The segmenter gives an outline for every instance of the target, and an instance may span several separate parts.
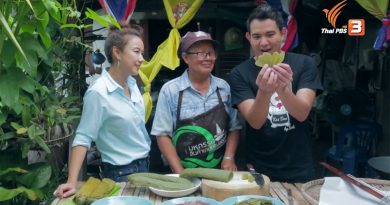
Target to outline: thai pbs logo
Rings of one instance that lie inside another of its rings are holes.
[[[331,24],[333,28],[321,28],[321,33],[324,34],[347,34],[350,36],[364,36],[365,34],[365,23],[364,19],[349,19],[348,22],[348,26],[344,25],[340,28],[336,28],[336,23],[339,16],[342,12],[342,8],[346,6],[347,5],[346,1],[348,0],[343,0],[330,9],[323,9],[325,16],[330,24]]]

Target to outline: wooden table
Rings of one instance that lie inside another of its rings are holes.
[[[301,192],[301,188],[302,184],[298,183],[294,184],[275,182],[272,181],[270,191],[271,197],[281,200],[284,204],[289,205],[311,205],[303,196]],[[156,205],[158,205],[167,200],[172,198],[167,198],[156,195],[147,188],[143,188],[135,187],[128,183],[122,183],[122,188],[120,191],[120,195],[129,196],[136,196],[145,198],[150,200]],[[293,198],[293,204],[289,204],[288,200],[287,189],[291,189],[292,194]],[[201,190],[198,191],[189,196],[201,196]],[[61,205],[60,201],[57,199],[51,203],[53,205]]]

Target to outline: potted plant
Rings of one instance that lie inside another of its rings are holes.
[[[10,124],[15,131],[16,135],[15,142],[19,144],[22,148],[22,157],[28,157],[29,164],[34,162],[45,161],[46,153],[49,154],[50,160],[48,160],[60,170],[67,162],[67,156],[68,142],[73,133],[73,126],[80,116],[80,107],[81,109],[80,98],[77,96],[70,97],[64,96],[60,96],[55,90],[43,89],[42,93],[33,93],[33,99],[26,99],[23,103],[24,106],[21,113],[22,117],[22,122],[11,122]]]

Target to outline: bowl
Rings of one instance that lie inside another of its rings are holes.
[[[153,203],[149,200],[144,198],[132,196],[112,196],[110,197],[106,197],[95,201],[90,205],[153,205]]]
[[[182,198],[177,198],[165,201],[159,205],[186,205],[186,203],[201,202],[208,205],[219,205],[221,204],[217,201],[213,199],[205,197],[180,197]]]
[[[171,197],[169,198],[177,197],[181,197],[189,195],[193,193],[200,187],[201,183],[200,179],[196,178],[190,179],[194,185],[192,188],[183,190],[164,190],[152,187],[149,187],[150,190],[157,195],[164,197]],[[179,174],[167,174],[167,176],[170,176],[179,177]]]
[[[255,198],[256,199],[263,199],[271,201],[273,205],[285,205],[283,202],[277,199],[265,196],[257,195],[240,195],[242,196],[238,196],[230,197],[226,199],[221,202],[221,205],[233,205],[238,202],[241,202],[246,200]]]
[[[377,171],[381,179],[390,180],[390,156],[382,156],[378,157],[374,157],[368,160],[368,164]]]

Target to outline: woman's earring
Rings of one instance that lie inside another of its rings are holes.
[[[120,65],[120,60],[118,60],[117,62],[117,66],[119,69]]]

